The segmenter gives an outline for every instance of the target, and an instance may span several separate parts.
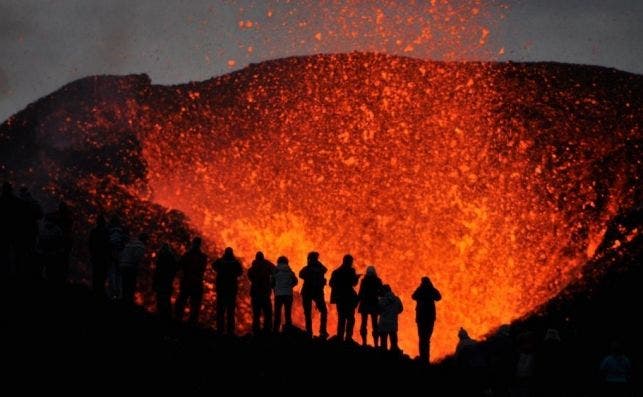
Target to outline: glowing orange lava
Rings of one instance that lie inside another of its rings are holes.
[[[248,264],[255,251],[262,250],[271,258],[286,254],[297,271],[304,264],[307,251],[317,250],[330,268],[337,266],[345,253],[353,253],[359,273],[372,263],[405,303],[400,325],[401,347],[412,353],[417,350],[413,303],[409,297],[423,275],[429,275],[445,297],[438,305],[438,320],[433,346],[436,359],[454,350],[457,329],[462,325],[477,337],[534,309],[574,279],[600,240],[606,222],[627,199],[622,179],[597,182],[595,178],[606,156],[622,148],[625,137],[640,133],[617,125],[602,125],[601,117],[617,110],[598,93],[565,81],[564,68],[550,65],[517,66],[490,64],[432,63],[386,55],[356,54],[295,58],[265,63],[197,85],[158,89],[156,101],[165,105],[162,113],[150,108],[131,110],[143,120],[139,126],[152,201],[187,213],[191,224],[219,246],[232,245]],[[627,179],[629,165],[617,162],[613,173]],[[634,108],[623,113],[635,118]]]
[[[435,359],[454,351],[457,329],[463,325],[475,337],[535,310],[578,276],[585,261],[593,255],[609,220],[624,209],[631,208],[641,187],[641,77],[598,67],[551,64],[439,63],[375,54],[353,53],[274,60],[200,83],[168,87],[151,85],[147,76],[86,78],[70,84],[0,125],[1,176],[45,186],[53,196],[66,198],[81,213],[91,216],[100,208],[119,212],[133,229],[161,233],[160,240],[177,235],[183,221],[176,213],[169,220],[163,207],[187,213],[190,224],[207,238],[210,249],[232,245],[247,267],[256,250],[262,250],[272,259],[285,253],[298,271],[310,249],[320,251],[322,261],[332,270],[347,251],[354,255],[359,273],[372,263],[406,305],[400,321],[400,346],[411,355],[417,351],[412,294],[422,275],[429,275],[445,297],[438,305],[438,320],[432,346]],[[213,307],[209,287],[205,307]],[[240,309],[246,319],[247,304]]]

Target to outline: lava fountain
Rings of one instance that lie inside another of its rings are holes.
[[[154,203],[186,214],[190,225],[218,247],[233,246],[247,267],[256,250],[263,250],[269,258],[287,255],[297,272],[303,265],[308,251],[316,249],[329,269],[338,266],[344,253],[351,253],[361,274],[370,263],[402,299],[405,307],[400,320],[400,344],[405,351],[416,353],[414,302],[409,298],[423,275],[429,275],[445,297],[438,305],[438,320],[432,346],[436,359],[453,351],[459,326],[464,326],[476,337],[533,311],[578,277],[586,260],[594,254],[610,218],[640,199],[641,153],[641,77],[603,68],[552,64],[441,63],[384,55],[352,53],[291,58],[266,62],[204,82],[169,87],[151,85],[145,77],[83,79],[26,110],[39,116],[33,122],[19,115],[8,120],[1,129],[2,140],[31,139],[38,143],[31,160],[8,160],[9,152],[3,151],[2,171],[19,168],[24,172],[56,174],[58,183],[74,184],[94,198],[108,199],[112,193],[96,181],[109,177],[140,202]],[[90,156],[99,164],[111,161],[93,154],[104,146],[129,143],[106,177],[88,171],[79,176],[59,161],[61,151]]]

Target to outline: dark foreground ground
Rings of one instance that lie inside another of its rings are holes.
[[[3,388],[24,394],[43,390],[49,393],[68,392],[178,392],[192,394],[249,393],[261,388],[270,394],[339,394],[343,391],[383,391],[394,388],[399,394],[446,395],[517,395],[516,367],[524,334],[531,335],[537,359],[537,372],[529,388],[539,395],[568,395],[591,396],[601,395],[600,360],[608,353],[610,342],[618,338],[632,363],[632,395],[639,395],[641,344],[640,298],[642,285],[641,239],[639,235],[624,249],[606,253],[598,262],[588,264],[588,270],[599,275],[578,285],[573,285],[543,308],[540,313],[514,322],[504,335],[495,334],[479,346],[486,365],[481,369],[472,369],[452,357],[428,369],[404,355],[378,352],[374,349],[308,339],[298,330],[277,336],[256,338],[245,336],[234,338],[216,336],[211,331],[181,326],[163,327],[155,316],[137,308],[125,308],[117,304],[95,299],[85,286],[71,285],[56,289],[42,282],[26,283],[4,280],[1,289],[0,309],[4,316],[0,346],[3,367],[0,378]],[[548,328],[558,328],[563,342],[555,360],[542,361],[542,337]],[[593,267],[602,267],[607,262],[612,263],[608,271],[597,272]]]

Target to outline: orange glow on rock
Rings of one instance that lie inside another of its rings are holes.
[[[416,352],[416,335],[411,294],[423,275],[429,275],[445,297],[438,305],[438,321],[432,345],[435,359],[453,351],[459,326],[465,326],[476,338],[535,309],[578,276],[581,268],[601,240],[606,223],[627,200],[623,180],[632,172],[625,163],[615,162],[615,180],[598,182],[594,178],[605,155],[621,147],[626,136],[640,135],[640,130],[586,122],[585,111],[600,119],[614,110],[613,106],[588,86],[566,84],[561,76],[564,67],[479,64],[434,63],[388,56],[357,53],[289,59],[264,63],[199,85],[200,97],[190,98],[188,87],[160,88],[157,100],[166,104],[166,111],[134,110],[148,170],[147,181],[153,202],[187,213],[191,224],[219,247],[230,245],[249,263],[255,251],[262,250],[271,258],[286,254],[297,271],[303,266],[308,250],[318,250],[327,266],[334,269],[346,252],[355,255],[358,273],[371,263],[404,301],[405,309],[400,321],[400,344],[407,352]]]
[[[74,188],[90,196],[89,202],[76,202],[80,208],[120,210],[133,222],[140,213],[132,207],[155,204],[187,214],[191,227],[204,235],[210,248],[232,245],[247,267],[258,249],[272,259],[286,254],[296,272],[303,266],[308,251],[317,250],[330,270],[337,266],[345,253],[352,253],[361,274],[370,263],[402,299],[405,307],[400,320],[400,345],[407,353],[417,353],[413,303],[409,297],[424,275],[429,275],[442,293],[431,356],[436,360],[453,351],[461,325],[478,338],[500,325],[534,311],[579,276],[583,263],[596,252],[611,217],[632,204],[640,179],[641,81],[639,77],[606,69],[553,64],[519,64],[435,62],[371,53],[354,52],[267,61],[205,82],[171,86],[152,85],[147,77],[92,77],[70,84],[46,99],[57,106],[40,108],[32,120],[10,118],[0,129],[2,172],[29,162],[5,147],[21,147],[38,151],[26,175],[43,175],[52,196],[62,196],[71,183],[67,199],[79,201]],[[337,3],[304,1],[267,6],[259,1],[253,10],[240,10],[238,29],[248,35],[235,44],[248,57],[270,58],[277,53],[334,52],[356,49],[447,60],[484,59],[493,24],[485,1],[457,2],[448,1],[412,2],[406,9],[394,1],[385,1]],[[243,54],[221,55],[231,70],[244,64]],[[208,280],[205,306],[212,306],[212,286]],[[175,223],[157,225],[169,236]],[[248,326],[247,305],[240,310]],[[74,163],[81,153],[87,163]],[[303,325],[300,311],[295,322]],[[124,193],[134,196],[123,202]],[[36,145],[22,142],[32,138]]]

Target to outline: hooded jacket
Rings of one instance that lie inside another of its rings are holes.
[[[293,296],[293,288],[298,284],[298,280],[295,274],[291,269],[287,263],[278,263],[275,270],[273,276],[275,296]]]
[[[397,332],[398,328],[398,316],[403,310],[403,306],[401,300],[391,292],[388,292],[379,298],[379,302],[380,316],[378,326],[378,331],[386,333],[393,332]]]

